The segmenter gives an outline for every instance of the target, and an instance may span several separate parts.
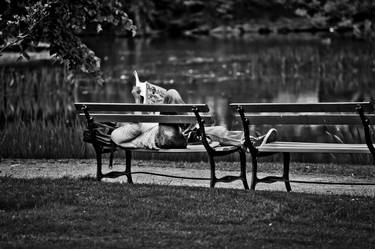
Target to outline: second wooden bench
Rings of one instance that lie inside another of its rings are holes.
[[[289,181],[289,173],[290,153],[371,153],[375,162],[375,151],[371,137],[369,124],[375,124],[375,118],[373,104],[369,102],[328,102],[324,103],[231,103],[231,109],[237,113],[242,122],[246,141],[245,143],[252,157],[252,170],[251,189],[255,189],[256,184],[260,182],[268,183],[272,183],[276,181],[284,181],[287,191],[291,191],[291,187]],[[349,125],[362,125],[365,136],[365,143],[360,144],[344,143],[322,143],[302,141],[276,141],[269,143],[262,143],[259,147],[254,147],[250,140],[250,136],[249,125]],[[282,176],[269,176],[262,178],[257,177],[258,158],[274,154],[277,153],[283,153],[283,172]]]

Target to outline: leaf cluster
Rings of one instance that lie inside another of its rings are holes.
[[[48,43],[51,55],[58,61],[62,62],[67,66],[69,70],[76,70],[89,73],[96,75],[100,75],[100,61],[93,51],[88,48],[81,40],[78,36],[87,29],[88,25],[95,25],[97,33],[101,33],[104,27],[116,26],[123,30],[128,31],[135,35],[135,27],[132,21],[124,11],[119,0],[20,0],[8,0],[1,4],[4,10],[0,12],[0,40],[1,52],[11,47],[16,47],[23,57],[28,58],[28,51],[41,43]]]

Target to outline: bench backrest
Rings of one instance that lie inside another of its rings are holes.
[[[82,102],[74,104],[80,116],[85,117],[85,109],[96,122],[140,122],[147,123],[145,122],[157,123],[172,123],[176,124],[181,123],[196,123],[196,117],[193,112],[193,108],[202,113],[208,113],[210,108],[205,104],[151,104],[153,105],[145,104],[121,103],[93,103]],[[212,122],[212,117],[208,114],[202,114],[201,116],[204,122],[208,123]]]
[[[372,102],[326,102],[324,103],[231,103],[230,105],[233,111],[238,112],[239,108],[242,110],[250,125],[271,124],[271,125],[284,124],[288,124],[292,125],[296,124],[307,125],[338,125],[342,124],[347,125],[361,125],[362,123],[361,119],[358,113],[358,108],[362,108],[363,111],[368,113],[366,116],[372,124],[375,124],[375,115],[372,113],[374,109]]]

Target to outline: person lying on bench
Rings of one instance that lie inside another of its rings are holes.
[[[197,130],[192,128],[195,124],[185,126],[176,124],[140,123],[124,123],[122,126],[114,130],[111,135],[111,138],[114,143],[122,147],[129,148],[165,149],[176,148],[186,148],[188,142]],[[209,126],[204,128],[207,136],[211,141],[216,142],[223,146],[243,146],[244,140],[244,135],[243,131],[230,131],[222,126]],[[185,103],[176,89],[169,89],[162,103],[167,104],[183,104]],[[260,145],[265,140],[269,142],[276,140],[277,132],[275,129],[270,129],[265,135],[258,137],[251,137],[252,142],[256,146]],[[132,91],[136,103],[141,103],[140,89],[138,87],[134,87]]]

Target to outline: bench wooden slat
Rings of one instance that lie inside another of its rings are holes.
[[[134,122],[139,123],[137,122],[152,123],[174,123],[178,124],[185,123],[183,124],[190,123],[196,123],[196,117],[191,115],[154,115],[146,114],[148,115],[126,114],[110,114],[90,113],[90,116],[94,118],[95,121],[100,122]],[[202,119],[209,125],[212,121],[212,117],[207,115],[201,115]],[[84,113],[79,115],[84,118]]]
[[[323,102],[319,103],[231,103],[230,106],[234,112],[238,106],[242,106],[245,112],[298,112],[356,112],[356,107],[360,105],[363,107],[365,112],[370,112],[374,110],[373,105],[369,102]]]
[[[94,103],[92,102],[88,103],[82,102],[78,102],[80,103],[75,103],[75,107],[79,112],[83,106],[87,106],[89,112],[96,112],[100,111],[107,112],[105,111],[122,112],[130,112],[134,111],[147,112],[192,112],[192,108],[195,107],[197,108],[199,112],[207,112],[210,110],[206,104],[145,104],[123,103]]]
[[[333,143],[329,143],[305,142],[294,142],[280,141],[276,141],[278,142],[274,142],[270,143],[273,144],[283,146],[283,145],[288,146],[293,146],[297,147],[301,146],[305,147],[312,146],[317,146],[317,144],[325,144],[328,146],[341,146],[348,145],[351,147],[362,147],[367,145],[365,144],[347,144]]]
[[[369,154],[370,152],[366,144],[349,144],[327,143],[310,143],[288,142],[271,142],[273,143],[268,143],[258,147],[257,149],[262,152],[289,152],[294,153],[292,152],[307,153],[365,153]]]
[[[249,119],[250,125],[273,124],[271,125],[283,124],[292,125],[296,124],[307,125],[323,125],[321,124],[332,125],[336,124],[338,125],[342,124],[351,125],[358,125],[362,124],[361,120],[358,114],[344,114],[346,115],[338,114],[324,114],[318,115],[314,114],[288,114],[284,115],[280,114],[264,115],[258,115],[255,114],[251,115],[244,115]],[[375,115],[373,114],[366,115],[369,119],[371,124],[375,124]],[[236,117],[241,118],[237,114]]]

